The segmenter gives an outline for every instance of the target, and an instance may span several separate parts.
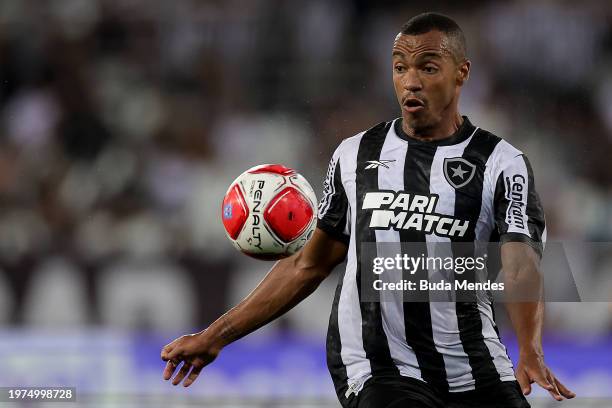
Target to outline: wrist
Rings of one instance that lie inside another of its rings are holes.
[[[200,333],[204,342],[212,349],[220,351],[222,349],[226,346],[239,338],[238,334],[234,328],[232,323],[228,315],[224,314],[209,327]]]
[[[210,353],[216,355],[220,353],[220,352],[226,345],[214,331],[212,326],[196,334],[198,338],[198,342],[200,345],[200,349],[205,350]]]
[[[544,358],[544,355],[543,350],[541,345],[537,345],[529,344],[530,345],[525,345],[523,346],[519,345],[519,356],[522,357],[533,357]]]

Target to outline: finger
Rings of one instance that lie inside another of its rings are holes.
[[[522,370],[516,373],[516,375],[517,382],[518,382],[524,395],[528,395],[531,393],[531,389],[530,380],[525,371]]]
[[[162,348],[161,353],[161,359],[164,361],[168,361],[168,354],[172,351],[174,347],[172,343],[170,343]]]
[[[172,376],[178,365],[178,363],[173,360],[169,360],[167,363],[163,373],[163,379],[165,380],[169,380]]]
[[[172,382],[173,385],[178,385],[189,372],[191,368],[191,364],[185,361],[180,369],[174,378]]]
[[[549,383],[553,386],[553,389],[549,391],[549,392],[554,399],[558,401],[562,401],[564,399],[559,392],[555,380],[554,382],[554,378],[549,370],[547,370],[548,372],[547,379]]]
[[[183,383],[184,387],[189,387],[197,378],[204,367],[203,365],[199,366],[194,366],[188,376]]]
[[[555,382],[560,393],[566,398],[570,399],[575,398],[576,394],[570,390],[555,377],[554,378]]]
[[[162,356],[162,360],[167,361],[174,360],[175,364],[178,365],[182,359],[183,355],[183,348],[179,346],[175,346],[164,354],[163,352]]]
[[[531,378],[541,387],[547,390],[548,391],[554,391],[554,387],[548,380],[545,372],[543,368],[541,366],[539,369],[533,370],[534,371],[529,373]]]
[[[170,343],[164,346],[161,351],[161,356],[162,360],[167,361],[172,358],[176,357],[176,356],[172,354],[177,350],[178,343],[181,338],[176,339]]]

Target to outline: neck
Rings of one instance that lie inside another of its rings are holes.
[[[402,129],[408,136],[425,141],[434,141],[447,138],[455,133],[459,128],[463,122],[463,119],[459,113],[455,110],[454,114],[442,119],[440,122],[433,126],[425,127],[418,127],[412,126],[406,118],[403,118],[402,125]]]

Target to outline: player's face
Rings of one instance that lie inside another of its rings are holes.
[[[448,38],[438,30],[419,35],[408,35],[398,34],[394,42],[392,58],[393,68],[393,81],[398,101],[402,109],[402,117],[409,127],[415,129],[426,129],[436,127],[444,118],[456,115],[457,103],[460,87],[467,78],[469,71],[469,62],[456,62],[448,45]]]

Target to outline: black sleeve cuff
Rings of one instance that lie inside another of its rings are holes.
[[[339,231],[335,228],[327,223],[323,220],[319,219],[317,223],[317,227],[322,230],[328,235],[332,238],[348,246],[350,241],[350,237],[343,233]]]
[[[543,251],[543,243],[534,240],[530,237],[524,234],[520,233],[513,232],[511,233],[506,233],[500,236],[500,243],[503,244],[507,242],[522,242],[527,244],[533,248],[541,259]]]

